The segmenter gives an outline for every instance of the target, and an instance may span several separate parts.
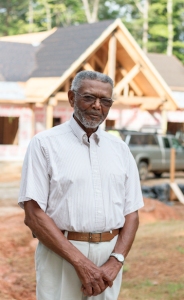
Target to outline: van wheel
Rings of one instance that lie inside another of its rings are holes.
[[[139,175],[140,179],[141,180],[143,181],[147,179],[148,173],[148,164],[145,162],[140,162],[138,166]]]
[[[156,178],[161,178],[162,174],[163,173],[157,173],[155,172],[154,174]]]

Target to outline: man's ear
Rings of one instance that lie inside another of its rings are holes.
[[[68,93],[68,99],[71,106],[72,107],[74,107],[75,95],[75,93],[71,90],[69,90]]]

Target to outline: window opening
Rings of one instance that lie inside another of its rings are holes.
[[[18,145],[18,137],[19,129],[18,131],[19,123],[19,118],[17,117],[0,117],[0,144],[3,145]]]

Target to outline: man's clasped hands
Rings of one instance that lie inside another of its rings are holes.
[[[112,287],[114,281],[122,266],[122,264],[115,259],[117,258],[111,257],[110,257],[108,261],[103,265],[100,267],[98,267],[88,259],[78,263],[75,267],[78,276],[82,283],[81,291],[83,292],[85,296],[91,297],[92,296],[96,296],[100,294],[108,287]]]

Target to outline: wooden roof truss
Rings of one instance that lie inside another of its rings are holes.
[[[129,33],[120,20],[116,20],[110,27],[109,31],[102,34],[101,38],[95,49],[92,48],[86,51],[88,55],[83,54],[84,59],[81,62],[81,57],[71,66],[71,73],[66,76],[65,72],[58,83],[58,85],[52,93],[55,97],[57,101],[67,101],[67,92],[72,81],[76,73],[82,70],[98,71],[108,75],[114,80],[114,92],[113,97],[115,101],[113,105],[115,107],[126,107],[137,106],[144,110],[154,110],[159,109],[174,110],[178,109],[172,95],[170,89],[154,67]],[[74,64],[76,68],[72,70]],[[46,96],[45,101],[49,98]]]

